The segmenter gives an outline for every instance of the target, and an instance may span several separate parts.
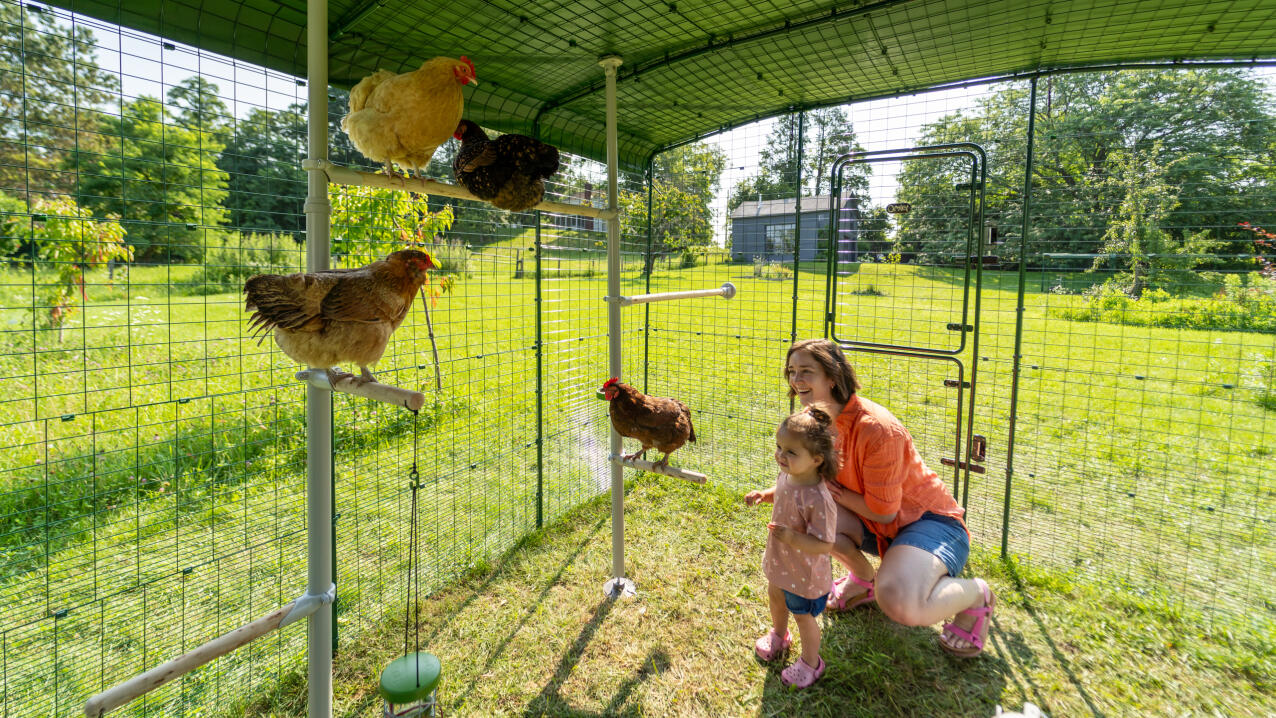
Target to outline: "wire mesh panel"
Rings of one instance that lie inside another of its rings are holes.
[[[4,713],[13,716],[74,714],[91,694],[137,674],[278,607],[300,594],[304,569],[304,442],[301,388],[246,336],[239,291],[245,277],[263,271],[295,271],[302,263],[297,221],[300,135],[273,134],[269,147],[247,147],[248,138],[260,138],[261,118],[297,127],[300,89],[295,79],[44,7],[4,3],[0,5],[0,218],[4,264],[0,284],[0,588]],[[218,660],[130,706],[124,714],[195,714],[238,699],[247,687],[292,667],[304,641],[301,625],[280,631],[270,652],[255,649]]]
[[[1255,225],[1272,226],[1270,175],[1264,168],[1273,126],[1271,86],[1251,73],[1235,70],[1167,70],[1057,76],[1038,81],[1027,250],[1026,305],[1015,480],[1011,510],[1011,547],[1048,562],[1116,575],[1134,586],[1164,586],[1169,603],[1209,621],[1271,624],[1271,582],[1255,581],[1276,563],[1267,535],[1271,510],[1269,454],[1276,422],[1269,397],[1276,341],[1269,253]],[[1136,105],[1146,109],[1113,116],[1110,107]],[[1024,103],[1026,87],[1002,89]]]

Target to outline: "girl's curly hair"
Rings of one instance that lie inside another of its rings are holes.
[[[779,426],[778,431],[787,433],[797,438],[805,449],[813,455],[821,457],[822,461],[817,470],[818,475],[823,479],[831,481],[835,480],[839,467],[838,457],[835,450],[835,435],[832,416],[824,409],[818,406],[811,406],[789,416]]]

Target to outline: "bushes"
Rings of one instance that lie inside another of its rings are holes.
[[[304,247],[298,240],[302,235],[276,234],[237,234],[219,235],[217,242],[209,245],[205,262],[191,280],[178,285],[178,289],[184,294],[203,295],[238,292],[246,278],[263,273],[289,273],[303,271],[305,263]]]
[[[1075,321],[1091,321],[1130,325],[1205,330],[1276,332],[1276,281],[1257,274],[1237,275],[1232,273],[1224,278],[1221,289],[1211,297],[1178,297],[1162,289],[1147,290],[1139,300],[1112,286],[1097,287],[1085,298],[1080,306],[1052,309],[1050,315]]]

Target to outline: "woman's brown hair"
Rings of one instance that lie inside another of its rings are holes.
[[[797,438],[805,449],[814,456],[818,456],[822,459],[816,473],[824,480],[835,481],[839,467],[839,462],[835,447],[835,436],[833,428],[833,421],[828,411],[819,406],[810,406],[788,417],[779,425],[778,432],[785,432]]]
[[[833,397],[839,408],[846,404],[860,387],[854,371],[840,347],[835,343],[827,339],[816,338],[800,340],[791,345],[785,358],[784,373],[787,382],[788,362],[794,352],[801,351],[808,353],[834,383],[832,390]],[[790,383],[789,390],[789,398],[795,397],[796,393]]]

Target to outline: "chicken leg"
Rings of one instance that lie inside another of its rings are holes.
[[[622,459],[632,461],[644,456],[646,451],[647,451],[647,447],[643,447],[642,449],[635,453],[622,456]]]

